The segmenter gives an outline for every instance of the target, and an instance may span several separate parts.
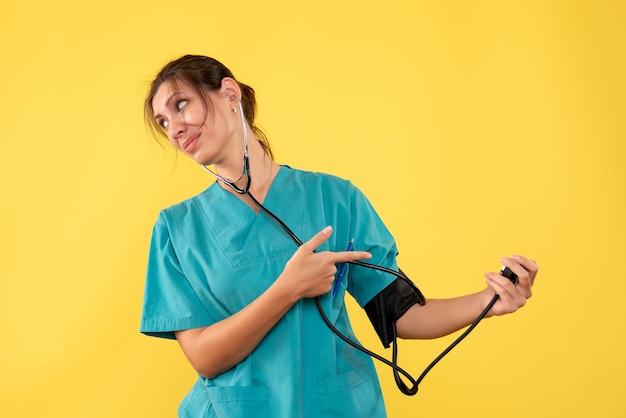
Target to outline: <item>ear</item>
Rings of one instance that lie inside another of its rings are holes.
[[[221,86],[221,90],[225,96],[231,99],[232,96],[235,96],[240,99],[242,98],[241,90],[237,82],[233,78],[229,77],[222,78]],[[234,98],[231,100],[235,100]]]

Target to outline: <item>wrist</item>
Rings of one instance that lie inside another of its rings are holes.
[[[270,288],[272,290],[275,292],[277,302],[284,302],[290,307],[299,301],[302,297],[293,287],[288,279],[281,274]]]
[[[478,303],[479,310],[477,316],[483,312],[496,294],[494,290],[488,287],[479,293],[479,305]],[[493,309],[492,307],[486,314],[483,318],[489,318],[494,316]]]

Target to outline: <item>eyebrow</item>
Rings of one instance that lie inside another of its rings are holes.
[[[176,97],[177,96],[179,96],[183,93],[179,92],[175,92],[166,100],[165,104],[165,108],[167,108],[172,99]],[[160,114],[155,114],[153,118],[155,119],[153,120],[157,120],[162,117],[164,117]]]

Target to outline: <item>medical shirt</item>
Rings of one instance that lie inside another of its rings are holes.
[[[256,213],[238,197],[215,183],[198,195],[160,212],[154,227],[149,255],[140,332],[153,336],[175,339],[174,331],[209,326],[232,315],[245,307],[272,285],[298,247],[274,220],[262,212]],[[200,377],[179,406],[179,417],[277,418],[324,417],[376,418],[386,416],[380,387],[372,359],[339,339],[324,323],[312,298],[305,298],[296,303],[273,328],[249,356],[232,368],[212,379]],[[355,239],[354,250],[370,251],[373,257],[369,262],[395,268],[397,251],[394,240],[364,195],[349,182],[330,175],[303,171],[281,166],[264,200],[264,205],[286,223],[304,243],[329,224],[334,228],[333,234],[318,250],[343,251],[351,238]],[[320,297],[325,314],[342,333],[357,341],[350,325],[343,298],[347,290],[361,307],[394,280],[394,276],[358,266],[349,266],[334,299],[330,292]]]

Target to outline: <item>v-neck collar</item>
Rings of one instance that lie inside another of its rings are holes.
[[[238,201],[238,203],[244,206],[254,214],[258,216],[259,211],[255,211],[252,207],[247,204],[235,194],[232,191],[228,190],[219,184],[219,180],[215,180],[217,181],[212,185],[212,188],[216,188],[219,190],[215,193],[220,199],[224,199],[228,201],[232,198]],[[285,168],[290,168],[287,166],[280,165],[276,174],[274,178],[270,184],[266,194],[263,200],[258,202],[265,206],[269,200],[270,202],[273,194],[273,190],[277,188],[276,183],[283,183],[285,175],[282,174],[286,171]],[[256,199],[258,200],[256,196],[252,195]]]
[[[203,204],[203,210],[216,238],[214,244],[222,248],[222,251],[234,268],[242,267],[267,262],[268,257],[273,258],[281,254],[291,254],[296,247],[291,238],[280,229],[271,218],[261,213],[257,213],[239,198],[223,188],[218,184],[214,184],[206,191],[212,196],[209,207]],[[262,204],[274,211],[283,212],[279,216],[287,218],[286,222],[291,223],[290,227],[295,229],[297,234],[302,226],[304,213],[291,213],[286,205],[284,193],[290,186],[288,180],[292,170],[287,166],[281,166],[270,186]],[[293,204],[294,196],[289,196],[289,203]],[[274,235],[273,239],[267,239],[268,234]],[[295,207],[302,207],[299,202]]]

